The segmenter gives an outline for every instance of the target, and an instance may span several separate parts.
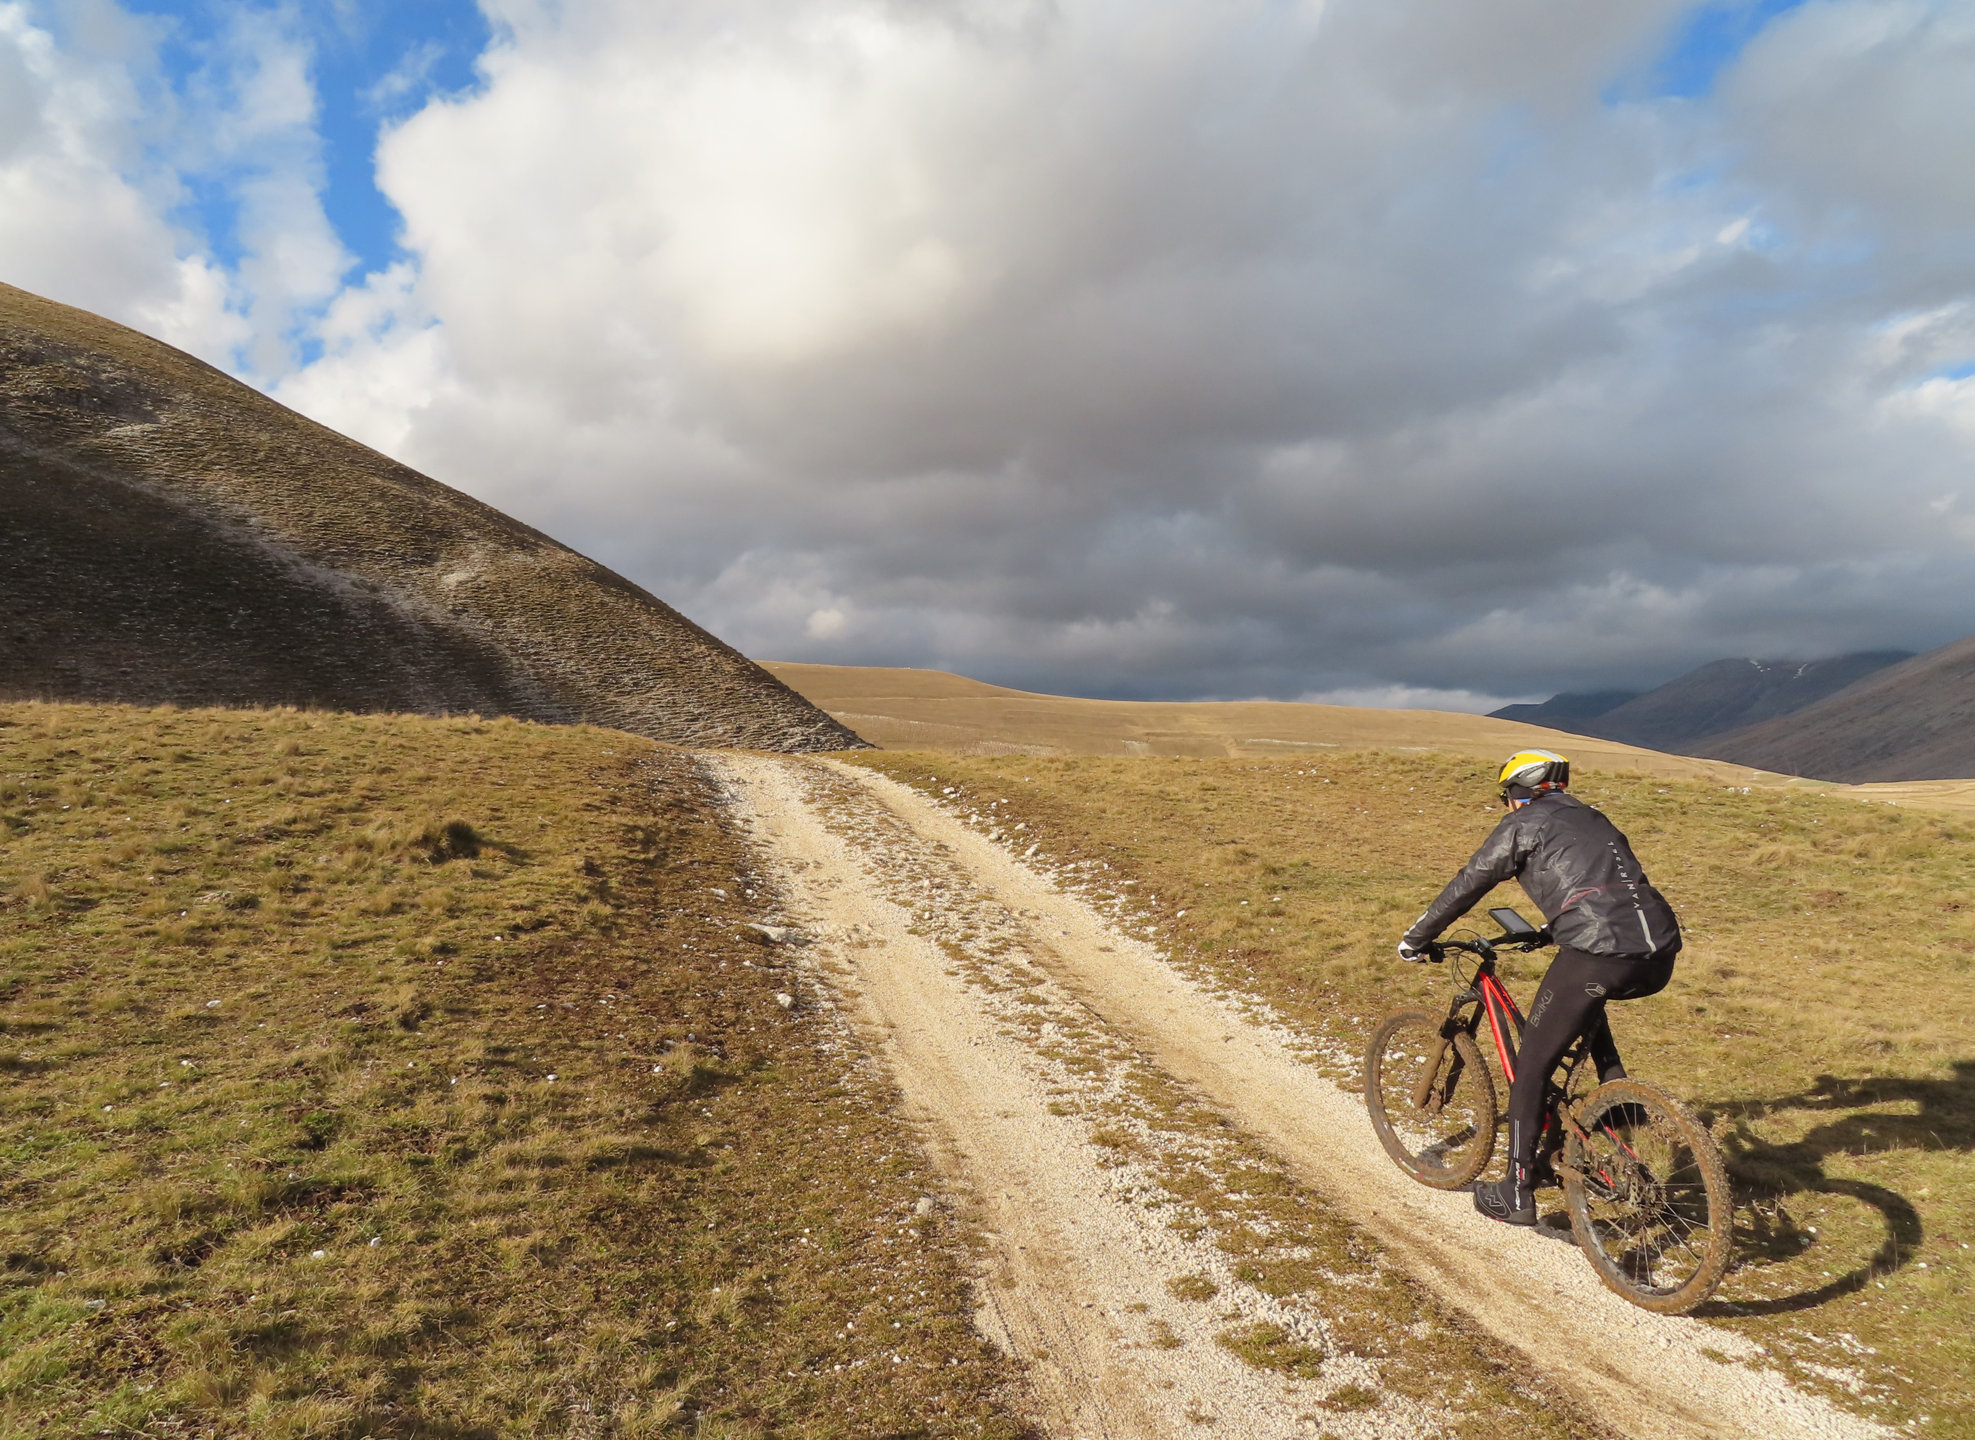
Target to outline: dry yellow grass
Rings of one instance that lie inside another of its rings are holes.
[[[800,984],[744,927],[768,903],[689,755],[612,731],[402,718],[10,704],[0,714],[0,1435],[506,1436],[1018,1434],[994,1398],[1002,1370],[971,1332],[962,1274],[935,1221],[913,1214],[926,1180],[885,1091],[823,1015],[776,1002]]]
[[[1738,1263],[1708,1318],[1756,1337],[1800,1381],[1931,1435],[1975,1436],[1975,1179],[1968,1165],[1975,1135],[1975,828],[1960,819],[1810,793],[1603,770],[1584,766],[1577,792],[1612,813],[1680,912],[1690,941],[1666,995],[1614,1008],[1614,1023],[1632,1069],[1688,1098],[1716,1125],[1739,1186]],[[1496,821],[1491,764],[1448,754],[1342,751],[1298,760],[879,754],[859,758],[970,809],[1118,907],[1207,973],[1268,997],[1291,1021],[1358,1051],[1379,1015],[1398,1006],[1446,1003],[1450,974],[1401,964],[1391,952],[1399,934]],[[1524,994],[1544,960],[1530,956],[1507,967]]]
[[[1279,702],[1138,702],[1080,699],[1012,690],[944,672],[895,668],[768,663],[765,669],[874,743],[886,748],[986,753],[1286,758],[1340,749],[1432,749],[1497,759],[1520,747],[1567,744],[1588,763],[1627,763],[1661,775],[1749,783],[1759,773],[1713,761],[1688,759],[1481,716],[1428,710],[1392,710]]]
[[[1670,778],[1835,795],[1975,815],[1975,779],[1848,785],[1802,779],[1720,762],[1668,754],[1483,716],[1449,712],[1262,702],[1135,702],[1080,699],[1018,691],[939,671],[900,668],[827,666],[776,662],[763,667],[869,741],[887,749],[944,751],[961,754],[1236,757],[1320,760],[1329,752],[1367,750],[1438,753],[1497,762],[1520,747],[1559,749],[1583,766]]]

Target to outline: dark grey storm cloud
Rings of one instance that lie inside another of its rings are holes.
[[[427,108],[383,138],[378,171],[416,260],[343,292],[316,330],[323,357],[277,381],[278,395],[599,555],[758,656],[943,666],[1033,687],[1119,695],[1344,695],[1452,704],[1656,679],[1717,655],[1935,645],[1975,628],[1975,5],[1823,0],[1772,17],[1699,95],[1658,93],[1688,7],[1250,0],[780,0],[756,3],[499,3],[483,89]]]

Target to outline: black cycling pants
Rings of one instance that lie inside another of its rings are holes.
[[[1565,1050],[1580,1036],[1585,1036],[1601,1083],[1625,1075],[1605,1014],[1606,1001],[1644,998],[1666,988],[1674,967],[1673,949],[1642,955],[1604,957],[1565,947],[1558,952],[1540,984],[1521,1037],[1508,1110],[1510,1125],[1510,1158],[1526,1166],[1533,1164],[1543,1121],[1545,1086]]]

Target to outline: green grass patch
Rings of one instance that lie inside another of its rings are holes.
[[[1216,1337],[1217,1343],[1251,1366],[1280,1372],[1304,1379],[1319,1379],[1324,1356],[1321,1348],[1296,1339],[1279,1325],[1263,1322],[1223,1332]]]
[[[472,720],[8,704],[0,716],[0,1433],[346,1437],[1019,1435],[995,1396],[1005,1372],[972,1332],[962,1269],[940,1227],[912,1216],[928,1182],[918,1152],[841,1033],[773,998],[798,983],[744,927],[770,900],[689,754],[611,732]]]
[[[1201,1275],[1184,1275],[1168,1281],[1168,1289],[1175,1297],[1184,1300],[1202,1302],[1212,1299],[1219,1294],[1220,1287],[1213,1281]]]

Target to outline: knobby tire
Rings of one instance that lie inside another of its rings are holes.
[[[1657,1088],[1627,1079],[1601,1085],[1577,1105],[1575,1114],[1589,1144],[1572,1131],[1563,1150],[1562,1181],[1574,1236],[1604,1283],[1627,1301],[1658,1314],[1686,1314],[1711,1296],[1728,1267],[1732,1238],[1732,1201],[1725,1165],[1711,1137],[1687,1109]]]
[[[1493,1078],[1472,1038],[1462,1029],[1443,1042],[1446,1017],[1423,1011],[1403,1011],[1387,1017],[1372,1037],[1365,1059],[1364,1092],[1372,1125],[1384,1149],[1402,1169],[1420,1183],[1441,1190],[1465,1189],[1485,1169],[1494,1151],[1498,1125],[1498,1106]],[[1428,1062],[1436,1061],[1425,1108],[1415,1105]]]

